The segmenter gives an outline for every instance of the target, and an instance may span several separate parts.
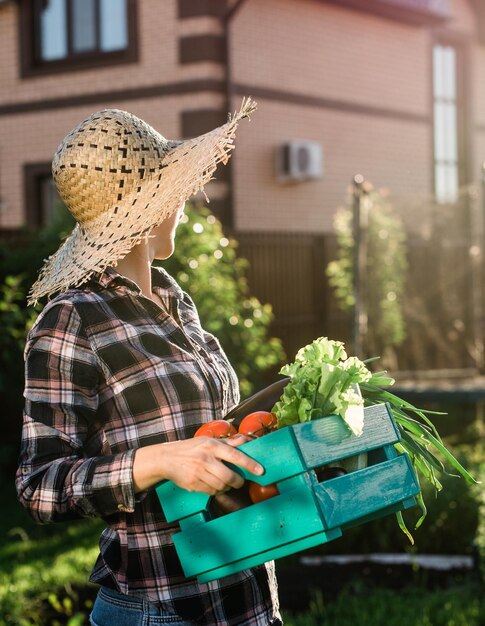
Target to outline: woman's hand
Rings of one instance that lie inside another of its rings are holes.
[[[229,439],[220,440],[206,437],[201,437],[139,448],[135,454],[133,468],[133,478],[136,492],[142,491],[165,479],[171,480],[180,487],[190,491],[197,491],[213,495],[225,492],[232,488],[240,488],[245,480],[226,465],[224,461],[241,467],[259,476],[264,473],[264,468],[242,452],[236,448],[248,439],[242,435]]]

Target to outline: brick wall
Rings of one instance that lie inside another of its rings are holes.
[[[238,230],[245,230],[323,232],[331,231],[334,212],[345,200],[347,189],[354,173],[362,173],[377,186],[387,187],[397,194],[403,194],[413,190],[418,194],[430,190],[431,135],[427,124],[383,119],[369,115],[365,120],[362,115],[320,110],[316,108],[291,105],[260,99],[259,107],[250,124],[240,135],[234,161],[235,174],[236,224]],[[303,139],[321,141],[324,151],[324,175],[322,180],[293,184],[275,182],[274,150],[285,139]]]
[[[245,0],[230,26],[230,62],[233,84],[232,110],[237,108],[244,93],[255,96],[260,105],[250,124],[242,123],[234,157],[234,224],[238,230],[329,232],[336,208],[344,201],[350,179],[357,171],[397,196],[432,194],[433,185],[432,158],[431,49],[434,38],[441,33],[465,43],[468,52],[469,92],[470,181],[477,180],[485,153],[485,47],[476,39],[476,19],[468,0],[452,0],[453,19],[437,29],[410,25],[343,8],[318,0]],[[179,19],[180,0],[145,0],[138,2],[139,58],[137,63],[81,70],[40,77],[20,78],[16,2],[0,7],[0,224],[3,229],[21,226],[25,220],[23,169],[24,163],[49,162],[57,145],[67,131],[84,116],[105,107],[125,108],[149,121],[165,135],[176,138],[183,135],[182,119],[191,111],[224,116],[226,105],[224,86],[225,69],[223,61],[180,62],[180,39],[209,36],[204,45],[212,45],[225,32],[217,13]],[[324,179],[293,185],[275,182],[274,152],[277,146],[288,139],[319,140],[324,148]],[[192,94],[136,96],[136,90],[202,80],[216,81],[220,87]],[[228,189],[224,182],[215,182],[207,189],[214,200],[224,201]],[[70,106],[42,109],[34,105],[72,97]],[[7,105],[30,105],[32,111],[1,113]],[[102,96],[113,91],[131,91],[130,98]],[[91,104],[76,104],[76,97],[93,96]]]
[[[305,232],[330,231],[335,209],[344,201],[349,182],[355,173],[361,173],[378,187],[383,186],[400,198],[429,195],[433,193],[433,139],[431,85],[431,55],[433,42],[441,36],[463,44],[468,55],[470,109],[478,117],[469,119],[471,148],[469,170],[470,182],[477,178],[479,154],[474,144],[485,131],[485,96],[483,76],[485,71],[485,49],[476,39],[476,19],[467,0],[454,0],[453,18],[443,26],[431,29],[397,22],[313,0],[262,0],[255,2],[247,0],[231,30],[231,55],[236,92],[256,93],[260,105],[249,130],[241,135],[235,159],[235,222],[239,230],[295,230]],[[284,140],[305,139],[321,142],[324,152],[325,172],[322,180],[288,185],[275,180],[274,151]]]
[[[16,5],[12,4],[0,9],[0,48],[2,55],[0,90],[0,100],[1,104],[27,102],[107,91],[173,83],[184,80],[221,77],[224,70],[212,63],[203,63],[181,66],[178,61],[179,35],[211,31],[218,22],[213,18],[178,20],[176,0],[144,0],[137,3],[139,59],[137,63],[119,65],[74,71],[47,76],[20,78],[18,46],[18,10]]]
[[[136,90],[151,87],[157,88],[176,83],[205,80],[221,81],[224,76],[224,67],[221,63],[206,61],[181,64],[179,56],[179,40],[184,37],[203,34],[220,34],[222,26],[217,17],[196,17],[179,20],[177,0],[145,0],[138,2],[139,60],[135,63],[56,73],[51,75],[22,78],[20,71],[20,55],[18,41],[18,6],[13,3],[0,8],[0,110],[9,106],[14,109],[0,115],[0,227],[4,229],[18,228],[26,223],[23,165],[29,163],[50,162],[57,146],[69,130],[83,118],[100,109],[110,107],[125,109],[144,119],[168,138],[183,137],[182,115],[195,110],[222,110],[225,106],[225,95],[219,91],[199,91],[195,96],[190,93],[136,98]],[[215,201],[226,196],[226,183],[214,182],[207,187],[208,195]],[[90,104],[76,104],[76,98],[92,97]],[[21,105],[29,105],[30,111],[20,112]],[[58,102],[66,98],[73,100],[64,106]],[[102,96],[117,91],[119,96]],[[124,100],[122,93],[131,94]]]

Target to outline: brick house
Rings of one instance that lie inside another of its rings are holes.
[[[460,187],[480,180],[485,146],[485,10],[478,0],[0,0],[0,229],[5,238],[24,225],[39,226],[47,221],[54,198],[49,175],[50,159],[64,133],[85,116],[106,106],[126,109],[141,117],[169,138],[191,137],[224,121],[227,110],[237,109],[243,95],[253,95],[260,109],[241,130],[232,162],[207,189],[213,211],[240,240],[242,250],[251,260],[251,280],[257,295],[275,305],[277,327],[290,352],[307,339],[339,325],[321,297],[321,265],[327,253],[322,251],[336,208],[343,202],[351,177],[358,172],[401,197],[409,193],[434,195],[438,201],[454,203]]]

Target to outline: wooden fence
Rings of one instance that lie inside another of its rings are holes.
[[[313,235],[309,234],[245,232],[237,234],[240,255],[250,261],[247,274],[251,292],[263,302],[272,304],[275,318],[272,328],[272,333],[282,339],[288,358],[292,358],[299,348],[319,336],[326,334],[335,338],[348,339],[346,317],[338,309],[325,275],[325,268],[330,259],[329,255],[335,247],[334,238],[327,235]]]
[[[410,228],[407,241],[409,266],[403,309],[407,333],[405,343],[395,351],[394,369],[411,371],[481,369],[483,336],[485,325],[483,313],[483,264],[481,228],[477,222],[480,217],[475,206],[464,200],[461,204],[450,207],[427,207],[427,220],[421,207],[420,214],[422,228]],[[272,332],[283,340],[288,358],[292,358],[299,347],[322,335],[345,341],[351,352],[352,326],[351,315],[340,311],[325,274],[326,265],[336,256],[336,240],[333,234],[319,235],[287,233],[245,233],[235,235],[240,244],[239,254],[249,260],[248,276],[251,292],[261,300],[272,304],[275,316]]]

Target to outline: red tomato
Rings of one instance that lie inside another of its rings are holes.
[[[235,427],[229,422],[225,420],[215,420],[204,424],[198,429],[194,435],[194,437],[205,436],[213,438],[227,438],[233,435],[237,434]]]
[[[251,481],[249,485],[249,495],[252,502],[256,503],[264,501],[277,495],[279,495],[279,491],[276,483],[270,484],[266,486],[261,485],[255,482]]]
[[[277,418],[275,414],[267,411],[258,411],[247,415],[241,422],[238,429],[238,433],[259,437],[277,428]]]

